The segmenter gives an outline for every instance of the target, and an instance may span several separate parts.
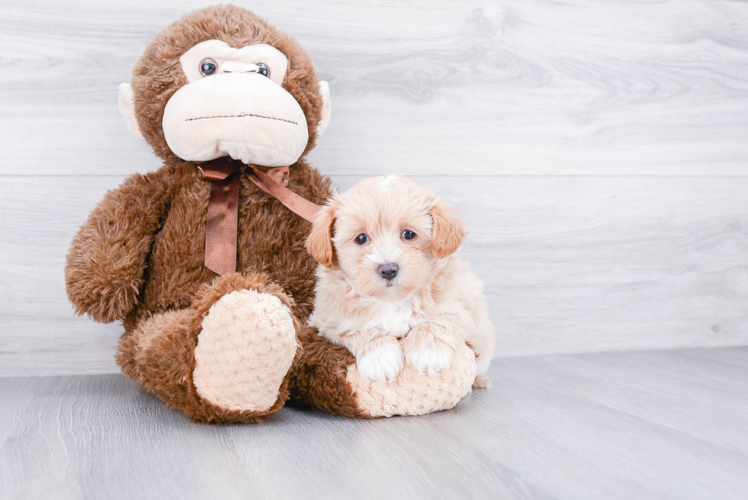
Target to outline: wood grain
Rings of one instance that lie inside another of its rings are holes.
[[[121,375],[0,378],[0,498],[112,498],[427,498],[586,499],[675,498],[743,499],[748,488],[748,434],[748,348],[723,348],[631,353],[562,355],[496,360],[490,372],[495,388],[473,392],[453,410],[420,417],[357,421],[287,406],[269,424],[210,426],[191,423]]]
[[[748,124],[748,3],[731,1],[647,2],[573,0],[561,3],[544,0],[367,2],[363,1],[283,2],[253,0],[252,9],[301,41],[314,58],[320,77],[331,82],[334,112],[330,128],[311,158],[328,173],[372,175],[388,170],[408,174],[473,175],[746,175]],[[154,168],[158,163],[146,145],[128,135],[116,105],[118,84],[128,80],[135,61],[155,34],[180,15],[211,1],[167,2],[163,0],[122,2],[3,0],[0,47],[5,70],[0,77],[0,175],[125,175]]]
[[[748,213],[739,201],[748,191],[748,179],[693,178],[605,177],[424,177],[417,180],[458,207],[471,229],[461,254],[484,281],[492,317],[498,332],[497,355],[503,357],[546,353],[655,348],[706,345],[736,345],[748,343]],[[107,189],[115,187],[123,178],[98,176],[93,178],[59,177],[48,178],[6,177],[0,189],[0,266],[0,376],[115,372],[113,357],[120,326],[97,325],[84,318],[75,318],[65,296],[63,273],[65,253],[75,231]],[[336,182],[343,190],[358,181],[359,177],[335,177]]]
[[[615,0],[604,4],[582,0],[433,1],[373,2],[358,0],[309,2],[257,0],[250,7],[296,38],[310,51],[320,76],[332,83],[333,121],[310,159],[345,188],[368,174],[408,173],[458,206],[473,229],[462,253],[484,280],[499,335],[499,357],[541,353],[748,344],[748,244],[746,232],[748,137],[748,3],[721,0],[677,2]],[[63,288],[64,257],[73,234],[102,195],[129,174],[155,169],[161,164],[144,142],[129,135],[117,109],[117,84],[129,79],[132,66],[154,35],[183,13],[213,2],[148,0],[123,2],[0,0],[0,52],[3,69],[0,79],[0,375],[102,373],[117,371],[112,357],[121,326],[96,324],[74,317]]]

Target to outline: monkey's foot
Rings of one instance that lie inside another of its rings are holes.
[[[387,417],[395,415],[422,415],[452,408],[469,393],[476,377],[476,368],[474,352],[463,344],[456,350],[452,366],[434,375],[422,374],[414,366],[407,364],[393,381],[385,384],[368,380],[360,375],[355,364],[349,365],[347,379],[357,400],[359,409],[368,417]]]
[[[295,329],[289,309],[274,295],[250,290],[241,290],[226,294],[213,305],[204,319],[195,350],[195,368],[193,374],[193,382],[200,397],[214,405],[227,410],[262,412],[271,408],[278,398],[280,387],[292,364],[297,348]]]

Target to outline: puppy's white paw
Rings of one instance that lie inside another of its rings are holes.
[[[387,343],[375,348],[361,356],[357,361],[357,367],[359,374],[363,377],[374,381],[383,382],[391,381],[399,374],[403,367],[404,363],[404,358],[402,349],[397,341]]]
[[[427,348],[416,349],[408,352],[407,361],[421,373],[427,373],[430,375],[435,375],[443,370],[447,369],[452,365],[454,358],[454,351],[446,347],[431,347]]]

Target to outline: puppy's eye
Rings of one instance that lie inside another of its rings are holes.
[[[204,76],[209,76],[215,74],[218,68],[216,61],[210,58],[206,58],[201,61],[199,67],[200,73]]]
[[[269,69],[267,65],[263,63],[257,63],[258,68],[259,68],[258,72],[262,75],[266,77],[269,77]]]
[[[401,238],[405,240],[411,240],[415,238],[416,237],[416,233],[410,230],[405,229],[401,234]]]
[[[362,233],[356,237],[354,241],[359,245],[363,245],[367,243],[369,239],[368,235]]]

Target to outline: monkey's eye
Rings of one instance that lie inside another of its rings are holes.
[[[266,77],[269,77],[269,73],[270,71],[267,65],[263,63],[257,63],[258,71],[260,74]]]
[[[199,68],[200,72],[203,76],[209,76],[215,74],[218,68],[218,65],[215,60],[208,58],[201,60]]]
[[[368,235],[362,233],[356,237],[354,241],[359,245],[363,245],[367,243],[369,239]]]
[[[407,230],[402,231],[401,236],[402,239],[407,240],[411,240],[415,238],[416,237],[416,233],[410,230],[405,229]]]

